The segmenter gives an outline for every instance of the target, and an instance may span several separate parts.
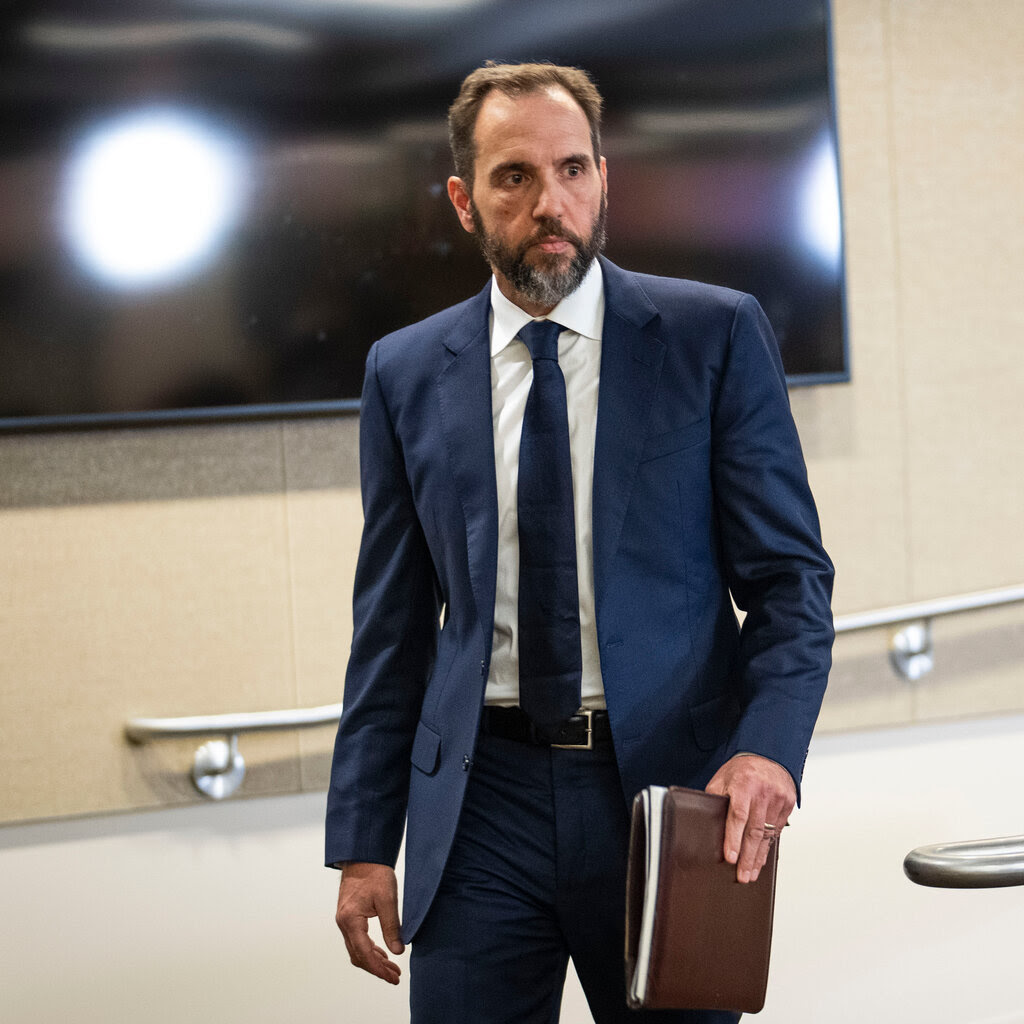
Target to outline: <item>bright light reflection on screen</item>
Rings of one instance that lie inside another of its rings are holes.
[[[828,267],[838,266],[841,254],[841,217],[835,153],[831,138],[827,136],[822,138],[809,159],[803,192],[803,232],[809,249]]]
[[[96,128],[72,154],[66,188],[63,225],[69,245],[86,270],[112,287],[135,288],[163,285],[187,277],[208,262],[238,220],[245,193],[244,161],[238,143],[196,116],[178,110],[146,110],[126,115]]]

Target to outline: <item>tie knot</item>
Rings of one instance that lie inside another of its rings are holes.
[[[556,322],[549,320],[542,320],[528,322],[519,332],[519,336],[529,349],[533,361],[540,359],[550,359],[557,362],[558,356],[558,337],[563,328]]]

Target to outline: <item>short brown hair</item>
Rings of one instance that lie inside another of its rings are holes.
[[[486,96],[494,89],[512,97],[519,97],[547,87],[560,87],[570,94],[583,110],[589,125],[595,161],[599,160],[601,147],[600,132],[603,100],[590,76],[582,69],[545,63],[505,64],[489,61],[465,78],[448,115],[449,139],[456,173],[472,192],[476,153],[474,132],[479,110]]]

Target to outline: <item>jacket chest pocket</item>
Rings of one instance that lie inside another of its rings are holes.
[[[704,418],[682,427],[648,437],[645,442],[640,463],[649,463],[695,446],[710,439],[710,417]]]

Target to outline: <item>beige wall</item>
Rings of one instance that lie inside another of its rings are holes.
[[[1024,10],[1017,0],[834,0],[834,26],[853,372],[851,385],[793,392],[793,404],[804,439],[827,544],[837,564],[836,612],[846,612],[1024,582],[1024,546],[1019,539],[1024,486],[1019,440],[1024,434],[1024,314],[1020,300],[1024,245]],[[898,681],[885,666],[886,631],[839,639],[837,666],[819,728],[829,729],[1024,708],[1024,607],[936,623],[937,671],[915,686]]]
[[[195,797],[187,774],[198,741],[188,739],[136,747],[124,743],[123,724],[132,716],[171,716],[311,706],[339,701],[351,629],[351,584],[360,525],[355,418],[334,420],[17,436],[0,439],[0,588],[0,813],[5,820],[192,801]],[[324,786],[333,731],[328,726],[310,731],[246,737],[241,747],[248,764],[245,793],[278,793]]]
[[[123,722],[134,715],[182,715],[314,705],[339,700],[350,632],[350,588],[359,527],[354,418],[3,437],[0,446],[0,821],[190,802],[191,739],[133,748],[122,739]],[[1024,312],[1020,300],[1024,245],[1024,7],[1017,0],[835,0],[834,20],[853,382],[792,393],[828,545],[837,564],[836,611],[846,612],[1024,581],[1024,546],[1018,539],[1024,485],[1017,439],[1024,437]],[[937,626],[939,669],[914,687],[895,679],[885,665],[883,633],[840,639],[833,685],[822,718],[822,730],[1024,708],[1024,686],[1016,668],[1024,654],[1024,609],[970,616]],[[249,765],[245,793],[279,793],[324,786],[332,729],[249,737],[241,745]]]

